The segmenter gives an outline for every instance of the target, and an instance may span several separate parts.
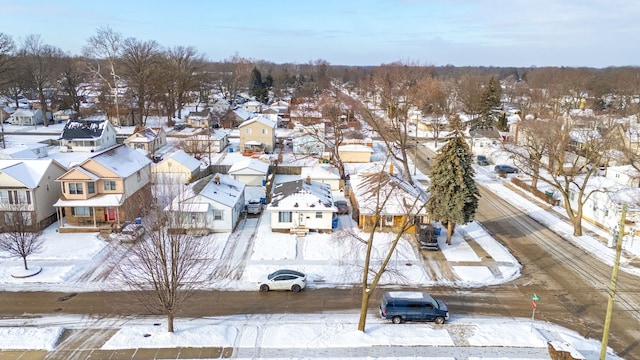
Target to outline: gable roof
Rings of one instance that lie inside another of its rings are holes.
[[[170,155],[168,158],[172,159],[177,162],[181,164],[192,171],[200,167],[200,161],[191,156],[181,149]]]
[[[267,208],[273,210],[281,208],[286,209],[296,208],[296,210],[317,211],[337,211],[333,204],[333,198],[330,186],[331,185],[312,181],[308,182],[305,180],[295,180],[274,185],[272,200]]]
[[[377,196],[371,196],[374,192],[380,194],[380,202],[387,198],[382,213],[386,215],[406,215],[408,211],[412,214],[427,214],[424,205],[428,198],[427,193],[417,187],[412,185],[405,180],[395,175],[392,175],[385,171],[382,171],[363,176],[351,177],[351,187],[356,199],[360,213],[364,215],[375,215],[378,204]]]
[[[258,173],[263,174],[267,174],[269,170],[269,164],[259,160],[250,158],[251,159],[244,159],[233,164],[228,170],[228,174],[238,173],[245,169],[252,170]]]
[[[266,118],[262,116],[257,116],[253,118],[252,118],[241,123],[238,127],[240,128],[257,122],[267,127],[274,128],[276,127],[276,122],[273,121]]]
[[[102,152],[88,159],[79,166],[85,165],[88,161],[93,161],[97,163],[121,177],[126,178],[150,164],[151,164],[151,160],[140,152],[133,149],[123,144],[121,144]]]
[[[47,170],[53,164],[57,165],[63,170],[65,169],[53,159],[34,159],[32,160],[0,160],[0,172],[6,174],[30,189],[34,189],[38,186]]]
[[[77,139],[95,139],[101,137],[108,122],[107,120],[75,120],[69,119],[66,123],[61,135],[60,139],[68,140]]]
[[[193,197],[188,194],[190,191],[192,195],[198,195],[214,201],[229,207],[233,207],[241,199],[244,194],[245,185],[227,175],[216,173],[216,174],[208,176],[196,182],[188,187],[186,197],[192,198],[185,201],[187,203],[195,202]]]

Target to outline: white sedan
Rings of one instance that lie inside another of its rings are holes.
[[[272,290],[290,290],[297,293],[306,287],[306,275],[298,271],[286,269],[280,269],[266,276],[265,278],[258,282],[258,287],[260,291],[266,292]]]

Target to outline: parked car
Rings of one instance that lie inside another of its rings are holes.
[[[508,165],[497,165],[494,167],[494,171],[501,173],[499,172],[510,174],[518,173],[518,169],[512,166]]]
[[[478,155],[476,159],[476,163],[480,166],[484,166],[489,165],[489,162],[486,156],[482,155]]]
[[[184,129],[188,126],[186,124],[182,123],[178,124],[175,124],[174,126],[174,130],[179,131]]]
[[[347,201],[341,200],[339,200],[334,202],[334,206],[336,206],[338,210],[337,214],[340,215],[350,214],[349,213],[349,207]]]
[[[449,319],[449,313],[446,305],[443,301],[432,298],[428,293],[413,291],[392,291],[383,293],[379,309],[380,316],[385,319],[391,319],[394,324],[399,324],[405,321],[433,321],[437,324],[442,324]]]
[[[297,293],[306,287],[306,275],[298,271],[287,269],[280,269],[268,275],[258,283],[259,290],[265,292],[272,290],[290,290]]]

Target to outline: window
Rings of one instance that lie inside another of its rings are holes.
[[[246,134],[251,134],[251,129],[249,128],[246,129]]]
[[[214,218],[214,220],[222,220],[223,218],[223,211],[217,210],[215,210],[213,214]]]
[[[278,221],[281,223],[288,223],[292,222],[292,212],[279,212],[279,217]]]
[[[267,133],[268,135],[268,131],[265,127],[263,130],[262,128],[262,134],[266,135]]]
[[[112,180],[107,180],[109,181],[104,181],[104,190],[108,191],[112,191],[116,190],[116,182]]]
[[[83,194],[83,184],[81,183],[69,183],[68,185],[70,194]]]
[[[322,217],[322,212],[316,212],[315,214],[315,218],[317,219],[321,219],[323,216]]]
[[[88,192],[90,194],[96,193],[95,192],[95,183],[91,182],[89,182],[88,184],[87,182]]]
[[[89,207],[73,207],[71,208],[72,212],[72,215],[75,216],[82,217],[86,217],[93,216],[93,208]]]
[[[139,170],[137,173],[137,181],[140,181],[141,179],[141,174]]]
[[[387,225],[392,226],[394,222],[394,216],[392,215],[386,215],[385,217],[385,221]]]

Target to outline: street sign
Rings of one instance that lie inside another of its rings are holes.
[[[530,299],[534,301],[540,300],[540,299],[534,292],[534,294]]]

